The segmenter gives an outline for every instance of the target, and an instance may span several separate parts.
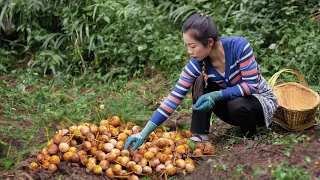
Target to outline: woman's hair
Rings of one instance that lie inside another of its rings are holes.
[[[215,23],[212,18],[206,15],[197,13],[198,14],[194,14],[187,19],[182,28],[183,33],[188,33],[189,36],[200,42],[206,47],[208,43],[208,39],[211,38],[214,40],[214,45],[218,39],[219,41],[217,27]]]
[[[219,40],[217,27],[215,23],[212,18],[206,15],[202,14],[192,14],[194,15],[190,16],[184,24],[182,28],[183,33],[186,33],[191,37],[200,42],[205,46],[207,46],[209,38],[212,38],[214,41],[214,46],[218,40]],[[205,58],[202,63],[202,73],[196,80],[193,85],[193,103],[195,103],[200,96],[204,93],[204,89],[203,87],[205,82],[205,88],[207,85],[207,81],[208,77],[206,73],[206,67],[205,67],[207,59],[209,58]]]

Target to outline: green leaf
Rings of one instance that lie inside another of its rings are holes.
[[[230,140],[229,138],[228,145],[231,145],[235,143],[237,141],[233,138],[231,138]]]
[[[110,18],[106,16],[102,18],[108,23],[110,23]]]
[[[308,156],[306,156],[305,159],[306,162],[309,163],[311,162],[311,158]]]
[[[273,50],[274,49],[275,49],[277,45],[275,43],[271,43],[273,44],[270,44],[268,48]]]
[[[91,51],[93,46],[94,46],[94,42],[93,42],[95,38],[95,35],[93,35],[92,37],[91,35],[89,46],[89,51]]]
[[[134,61],[135,57],[136,56],[129,56],[127,59],[128,64],[129,63],[132,63]]]
[[[292,137],[292,142],[297,143],[298,143],[298,141],[296,137]]]
[[[191,141],[190,141],[188,143],[187,141],[187,145],[192,149],[193,152],[194,150],[195,143]]]
[[[290,151],[288,150],[286,150],[283,154],[288,157],[290,157]]]
[[[4,15],[7,7],[9,5],[6,4],[2,9],[1,14],[0,12],[0,17],[1,21],[0,24],[3,29],[4,29],[4,27],[2,21]]]
[[[143,177],[142,180],[151,180],[151,178],[149,177]]]
[[[95,6],[94,8],[93,15],[93,21],[95,18],[96,13],[97,11],[97,7],[99,6]]]
[[[86,36],[89,38],[90,34],[89,36],[89,25],[87,23],[85,27]]]
[[[4,159],[1,160],[0,158],[0,161],[4,162],[4,166],[0,167],[0,171],[1,171],[5,170],[9,168],[14,164],[14,160],[12,159],[6,158],[3,160]]]
[[[141,51],[147,49],[147,45],[145,43],[144,45],[140,46],[142,45],[138,46],[138,50]]]

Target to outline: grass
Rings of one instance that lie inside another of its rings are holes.
[[[112,84],[97,84],[94,82],[82,84],[84,82],[75,78],[72,82],[68,81],[60,85],[54,85],[48,80],[42,78],[34,74],[27,73],[12,77],[3,77],[0,82],[0,99],[1,103],[0,107],[1,111],[0,118],[0,132],[1,136],[0,141],[1,155],[0,162],[6,162],[2,165],[1,170],[7,169],[13,165],[13,162],[17,162],[22,159],[25,151],[29,151],[34,148],[41,148],[39,147],[34,147],[35,144],[39,145],[36,139],[41,139],[42,143],[45,143],[46,130],[48,130],[48,136],[52,135],[55,131],[69,123],[68,119],[75,123],[80,121],[94,123],[98,123],[100,119],[106,118],[109,114],[114,114],[124,118],[127,121],[133,121],[141,125],[145,121],[152,115],[155,107],[154,102],[157,98],[152,95],[156,88],[150,89],[146,86],[150,86],[150,80],[138,80],[129,84],[119,81]],[[103,110],[99,107],[103,105]],[[16,167],[20,166],[16,163]]]
[[[112,82],[112,84],[100,84],[97,82],[80,78],[76,78],[71,80],[65,80],[59,85],[54,84],[51,80],[32,73],[20,73],[19,75],[13,76],[0,77],[0,134],[2,135],[0,139],[0,163],[0,170],[4,170],[8,169],[13,171],[21,167],[20,161],[32,150],[39,149],[45,146],[48,138],[57,130],[73,123],[81,122],[97,123],[111,114],[121,116],[127,121],[132,121],[142,125],[150,118],[158,106],[159,101],[168,95],[173,86],[173,82],[160,75],[150,79],[137,79],[129,82],[119,81]],[[257,144],[270,145],[279,145],[284,147],[283,156],[290,157],[291,152],[295,150],[291,146],[304,140],[308,137],[303,134],[281,133],[277,128],[272,126],[271,129],[260,128],[260,132],[261,139]],[[227,136],[226,141],[216,145],[226,149],[231,149],[243,140],[238,136],[236,128],[231,128],[222,133]],[[294,177],[293,171],[300,170],[295,167],[291,167],[281,164],[279,169],[275,164],[273,169],[278,179],[286,177],[281,171],[285,171],[287,176]],[[188,94],[175,114],[190,112],[191,104],[190,94]],[[223,162],[214,166],[216,170],[228,171],[231,168]],[[255,167],[252,179],[262,173],[270,173],[259,167]],[[234,170],[235,177],[240,176],[246,167],[240,166]],[[256,146],[250,141],[246,148],[251,149]],[[212,123],[217,123],[214,118]],[[308,156],[304,161],[309,161]]]
[[[68,80],[64,79],[61,84],[55,85],[49,77],[45,78],[33,73],[24,73],[14,76],[4,76],[0,77],[0,132],[1,136],[0,140],[0,162],[5,162],[5,165],[0,166],[0,170],[5,170],[15,164],[14,168],[18,168],[19,164],[13,163],[20,161],[26,153],[33,149],[38,149],[45,145],[46,133],[50,136],[57,130],[68,125],[72,121],[73,123],[82,122],[97,123],[102,119],[107,117],[113,114],[121,117],[128,121],[136,122],[137,124],[142,125],[150,118],[158,106],[161,99],[167,96],[173,86],[167,84],[171,83],[160,75],[148,80],[138,79],[130,82],[116,81],[109,84],[103,84],[85,79],[79,78]],[[187,111],[191,107],[190,103],[191,99],[187,97],[177,110],[182,112]],[[42,144],[39,144],[39,139]]]

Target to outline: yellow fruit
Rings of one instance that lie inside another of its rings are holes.
[[[56,155],[54,155],[50,157],[49,163],[51,164],[55,164],[56,165],[60,164],[60,157]]]
[[[31,162],[29,165],[29,169],[30,171],[34,171],[39,168],[39,165],[35,162]]]

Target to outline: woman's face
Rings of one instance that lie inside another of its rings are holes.
[[[209,39],[208,44],[209,45],[205,46],[199,41],[189,36],[187,31],[187,33],[183,33],[183,36],[184,42],[188,50],[189,55],[194,58],[198,60],[202,60],[208,56],[211,50],[211,48],[213,44],[213,40],[210,41]]]

